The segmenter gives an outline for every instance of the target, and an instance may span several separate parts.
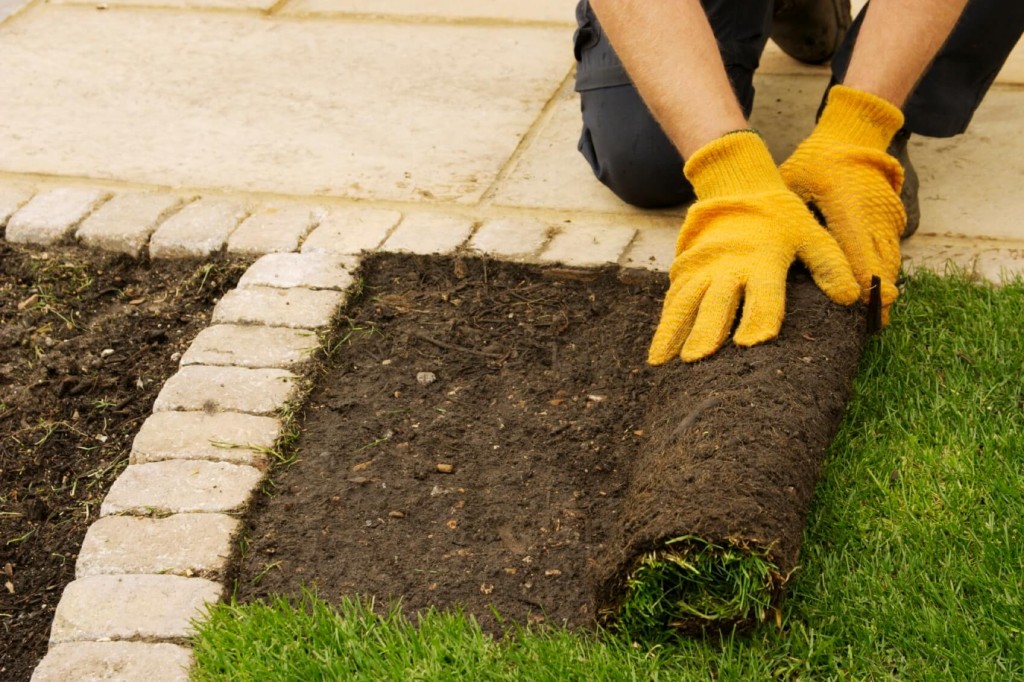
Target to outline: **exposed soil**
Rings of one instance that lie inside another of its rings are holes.
[[[589,626],[595,623],[598,587],[626,543],[619,525],[638,454],[673,409],[677,428],[721,374],[744,386],[764,382],[757,399],[771,394],[779,367],[810,367],[783,380],[808,395],[843,396],[853,370],[819,371],[822,360],[847,352],[856,311],[836,311],[801,274],[794,281],[782,341],[753,349],[728,348],[699,365],[649,368],[644,361],[667,281],[663,275],[606,271],[590,274],[468,259],[379,256],[364,261],[364,289],[338,330],[339,345],[310,399],[294,463],[275,472],[272,493],[255,501],[248,518],[248,542],[236,573],[239,599],[300,592],[307,585],[328,601],[354,594],[401,600],[406,611],[461,606],[494,633],[510,622]],[[814,419],[829,423],[837,417],[835,399],[817,400],[761,401],[758,420],[746,422],[746,410],[704,409],[700,431],[717,418],[743,446],[766,439],[774,445],[798,441]],[[793,476],[814,483],[818,468],[796,461]],[[790,478],[782,474],[765,485],[791,486]],[[648,413],[652,403],[674,408]],[[799,325],[817,323],[812,334]]]
[[[71,249],[20,249],[0,241],[0,572],[0,624],[4,630],[0,652],[0,680],[27,680],[45,652],[53,613],[65,585],[73,579],[76,556],[88,525],[97,518],[100,502],[127,461],[133,438],[161,387],[177,366],[177,357],[208,322],[212,304],[238,281],[244,267],[226,262],[149,264],[118,256],[101,256]]]

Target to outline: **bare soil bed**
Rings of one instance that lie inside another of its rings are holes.
[[[650,273],[584,272],[464,259],[381,256],[363,262],[363,286],[337,331],[338,344],[308,403],[293,463],[273,471],[273,485],[252,505],[235,577],[238,598],[248,600],[272,594],[297,594],[308,586],[330,602],[352,593],[401,602],[408,613],[432,607],[462,607],[494,633],[514,622],[592,626],[597,619],[599,586],[625,546],[619,517],[627,515],[633,465],[652,429],[729,430],[727,456],[738,459],[769,434],[773,443],[796,441],[809,431],[836,428],[857,356],[830,370],[825,359],[857,348],[860,336],[850,333],[857,311],[834,308],[799,272],[794,280],[782,342],[751,349],[725,348],[710,362],[657,369],[646,366],[646,351],[666,285],[665,276]],[[788,391],[826,398],[767,402],[748,427],[731,397],[705,406],[699,422],[688,419],[720,373],[737,389],[750,381],[785,383]],[[793,479],[809,500],[823,451],[814,460],[788,459],[795,472],[770,472],[777,490],[762,499],[792,499]],[[751,502],[722,500],[724,517],[733,502],[746,520]],[[804,514],[789,514],[784,521],[802,533]],[[652,398],[679,405],[673,410],[650,410]],[[807,369],[784,378],[780,369],[795,364]]]
[[[97,518],[101,500],[127,461],[133,439],[165,380],[176,370],[178,357],[208,321],[213,303],[236,283],[244,269],[241,264],[184,262],[151,264],[120,256],[102,256],[64,247],[44,250],[17,248],[0,240],[0,573],[0,625],[3,629],[0,651],[0,680],[27,680],[45,652],[53,613],[65,585],[73,579],[76,556],[88,525]]]

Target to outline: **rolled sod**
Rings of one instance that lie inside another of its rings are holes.
[[[799,561],[800,548],[808,510],[826,451],[840,423],[866,335],[864,306],[845,308],[830,303],[802,270],[790,274],[785,321],[778,340],[751,348],[726,347],[707,360],[688,365],[676,361],[663,367],[650,398],[643,443],[636,459],[611,551],[596,565],[599,612],[605,622],[639,639],[660,639],[668,635],[749,626],[772,616]]]

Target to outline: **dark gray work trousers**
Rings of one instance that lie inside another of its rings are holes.
[[[583,125],[579,148],[599,180],[627,203],[646,208],[674,206],[693,200],[692,189],[682,175],[683,160],[647,109],[589,7],[589,0],[581,0],[577,7],[578,28],[574,36],[574,50],[577,61],[576,90],[580,93]],[[971,0],[957,26],[904,106],[905,128],[912,133],[935,137],[947,137],[962,133],[1024,29],[1024,3],[1020,0]],[[701,0],[717,39],[725,67],[744,114],[749,116],[754,102],[753,76],[770,33],[774,0]],[[833,82],[842,82],[864,14],[860,12],[832,61]]]

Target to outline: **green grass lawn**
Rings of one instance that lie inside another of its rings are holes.
[[[911,277],[887,330],[869,343],[840,434],[833,444],[806,531],[801,566],[781,613],[781,626],[771,621],[751,633],[644,648],[620,637],[520,632],[501,644],[491,641],[466,619],[453,614],[425,613],[416,628],[396,614],[377,618],[364,606],[348,602],[337,609],[310,598],[295,607],[284,603],[216,607],[196,638],[196,680],[629,680],[784,679],[1024,680],[1024,282],[997,288],[972,284],[962,277],[941,278],[922,272]]]

